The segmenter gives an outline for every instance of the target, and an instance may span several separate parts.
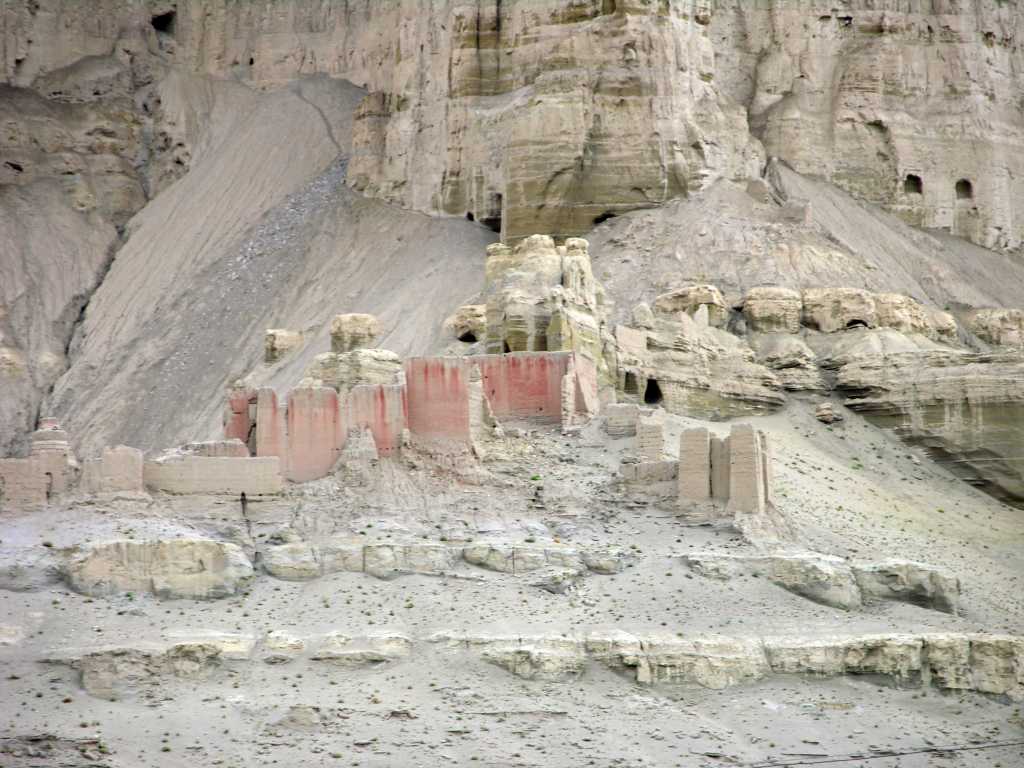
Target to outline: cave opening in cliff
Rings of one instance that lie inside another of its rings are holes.
[[[466,215],[466,219],[471,222],[475,222],[475,215],[471,212],[467,212]]]
[[[868,324],[864,321],[859,319],[850,319],[846,324],[846,329],[863,328],[868,328]]]
[[[594,218],[593,222],[594,226],[596,226],[608,220],[616,217],[615,213],[607,211]]]
[[[472,330],[468,330],[458,336],[458,340],[462,342],[470,343],[474,343],[478,340],[476,334]]]
[[[663,400],[663,395],[659,383],[656,379],[649,379],[647,382],[644,394],[644,400],[645,404],[654,405],[660,404]]]
[[[904,190],[905,194],[919,195],[923,194],[923,182],[920,176],[913,174],[908,174],[904,181]]]
[[[502,228],[503,198],[502,194],[495,194],[491,196],[487,214],[480,218],[480,223],[487,227],[492,231],[500,234]]]
[[[624,392],[628,394],[639,394],[639,389],[636,374],[631,372],[626,372],[625,374],[623,388]]]
[[[172,10],[164,13],[155,15],[151,17],[151,26],[158,32],[174,36],[176,24],[176,11]]]
[[[956,198],[958,200],[968,200],[973,199],[974,195],[972,182],[966,179],[961,179],[956,182],[955,188]]]

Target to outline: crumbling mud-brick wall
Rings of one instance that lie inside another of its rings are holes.
[[[245,493],[250,496],[280,493],[282,486],[282,477],[279,457],[234,458],[228,457],[210,457],[182,454],[144,463],[144,484],[153,490],[182,494],[237,494]]]
[[[32,458],[0,459],[0,511],[13,511],[41,507],[47,503],[49,495],[49,483],[45,473],[37,462]]]
[[[523,421],[541,424],[556,424],[562,421],[562,381],[568,370],[573,357],[571,353],[514,353],[502,355],[484,355],[471,358],[481,369],[484,393],[490,403],[493,414],[498,421]]]
[[[725,503],[729,513],[762,514],[771,506],[772,494],[771,458],[767,434],[748,424],[732,425],[730,436],[722,438],[711,434],[705,427],[684,430],[680,438],[678,485],[680,502],[687,503],[714,501]]]
[[[665,451],[664,428],[663,420],[656,416],[641,415],[637,420],[636,427],[636,446],[641,462],[659,462],[663,460]]]
[[[224,438],[229,439],[237,439],[246,444],[251,452],[255,452],[255,426],[257,403],[257,392],[247,387],[235,387],[229,390],[224,410]]]
[[[406,435],[423,445],[454,447],[460,450],[475,448],[496,420],[568,427],[595,414],[599,408],[597,367],[591,359],[571,352],[454,357],[412,358],[404,362],[404,384],[359,384],[342,393],[327,387],[293,389],[284,406],[273,389],[260,389],[255,397],[254,417],[248,427],[257,456],[279,456],[284,476],[295,483],[321,478],[330,472],[340,456],[350,432],[370,430],[379,456],[387,457],[400,449]],[[232,392],[228,396],[238,401],[225,412],[241,411],[243,397]],[[226,427],[241,432],[242,417],[225,420]]]
[[[414,439],[427,443],[446,442],[468,443],[472,440],[470,419],[469,382],[471,370],[467,358],[442,357],[438,358],[413,358],[405,362],[405,383],[407,395],[409,430]]]
[[[316,387],[295,389],[290,392],[286,414],[286,432],[285,473],[289,480],[303,482],[323,477],[330,472],[337,460],[343,445],[346,433],[342,421],[337,392],[333,388]]]
[[[123,445],[105,449],[100,457],[88,459],[84,462],[80,488],[84,493],[91,494],[114,493],[140,493],[144,491],[143,474],[143,454],[140,450]]]
[[[386,457],[392,455],[400,449],[403,435],[408,423],[406,388],[402,385],[359,385],[352,388],[345,398],[345,412],[344,425],[347,431],[355,428],[369,429],[373,436],[378,456]]]

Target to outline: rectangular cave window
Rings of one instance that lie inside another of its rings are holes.
[[[910,195],[919,195],[923,194],[923,182],[920,176],[913,174],[908,174],[904,181],[904,193]]]
[[[637,377],[635,373],[627,371],[625,374],[623,388],[624,392],[628,394],[639,394],[639,389]]]
[[[155,15],[151,17],[151,26],[159,33],[167,34],[173,36],[175,32],[176,22],[176,11],[172,10],[164,13]]]
[[[961,200],[966,200],[973,199],[974,195],[972,182],[966,179],[961,179],[956,182],[955,189],[956,199]]]

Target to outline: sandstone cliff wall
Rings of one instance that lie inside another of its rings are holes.
[[[103,58],[127,32],[149,35],[177,64],[195,72],[271,88],[312,73],[347,79],[369,91],[356,117],[350,185],[411,209],[469,217],[513,238],[536,232],[560,236],[584,234],[596,220],[693,192],[715,179],[758,175],[766,149],[801,172],[829,179],[862,199],[887,207],[914,224],[944,229],[987,247],[1016,248],[1024,235],[1024,108],[1019,99],[1024,60],[1018,41],[1023,22],[1016,4],[994,0],[500,0],[287,1],[263,4],[207,0],[130,2],[126,0],[16,0],[0,15],[3,77],[8,83],[37,85],[85,57]]]
[[[1024,23],[1019,5],[998,0],[848,0],[839,3],[820,0],[719,0],[711,24],[721,92],[747,107],[753,132],[762,139],[768,153],[784,159],[800,172],[828,179],[860,198],[895,211],[911,224],[945,230],[990,248],[1017,248],[1024,237],[1024,105],[1019,98],[1024,70],[1024,52],[1019,45]]]

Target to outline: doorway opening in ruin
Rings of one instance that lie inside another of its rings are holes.
[[[861,328],[868,328],[868,324],[864,321],[859,319],[850,319],[846,324],[846,329]]]
[[[172,10],[165,13],[151,16],[151,26],[159,33],[163,33],[174,36],[176,26],[176,11]]]
[[[608,220],[616,217],[615,213],[607,211],[594,218],[593,225],[596,226]]]
[[[966,179],[961,179],[956,182],[955,188],[956,198],[958,200],[966,200],[973,199],[974,195],[972,182]]]
[[[639,394],[639,388],[636,374],[628,371],[625,374],[623,388],[624,392],[628,394]]]
[[[488,208],[487,214],[480,219],[480,223],[487,227],[492,231],[500,234],[502,227],[503,195],[496,193],[491,196]]]
[[[655,405],[660,404],[663,400],[663,395],[659,384],[656,379],[649,379],[647,382],[644,394],[644,403],[651,405]]]
[[[512,351],[507,341],[503,341],[503,353],[508,354]]]
[[[457,337],[459,341],[469,343],[474,343],[478,340],[475,333],[471,330],[468,330],[463,333]]]
[[[466,215],[466,219],[471,222],[475,222],[475,215],[471,212],[467,212]]]
[[[913,174],[908,174],[904,181],[904,193],[910,195],[923,195],[923,182],[920,176]]]

